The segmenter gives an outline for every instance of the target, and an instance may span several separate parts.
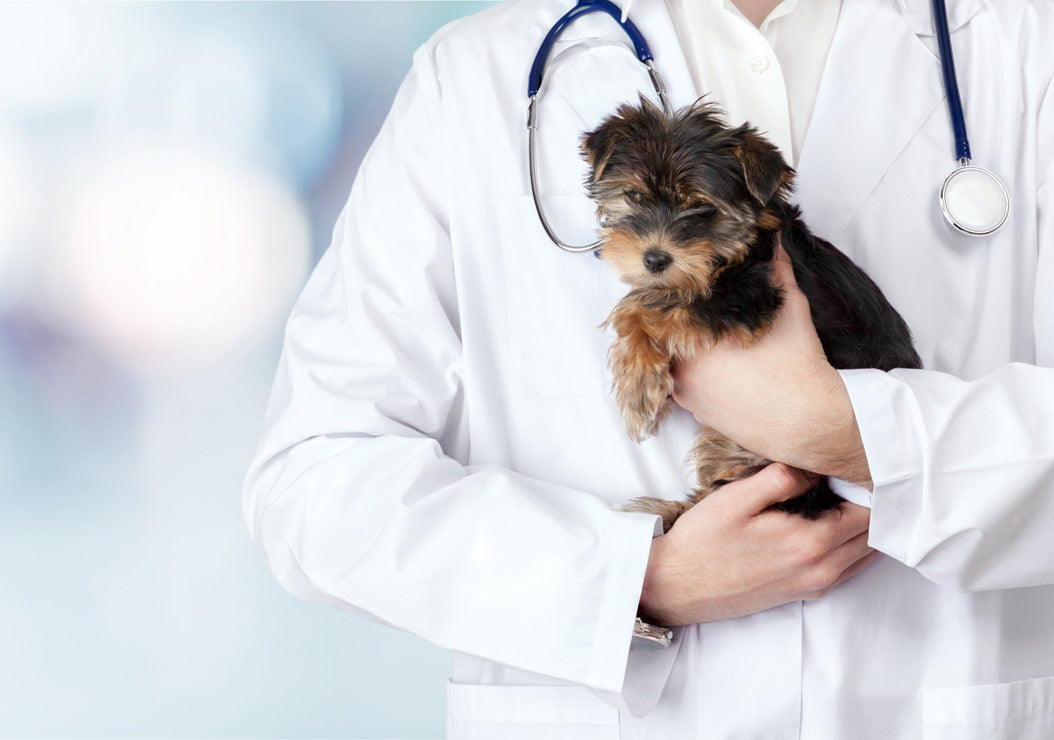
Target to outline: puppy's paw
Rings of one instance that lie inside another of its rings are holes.
[[[704,428],[700,433],[689,455],[689,461],[696,471],[697,485],[692,499],[697,502],[721,486],[756,473],[766,466],[770,461],[747,450],[713,429]]]
[[[663,340],[660,329],[667,326],[667,314],[646,311],[636,300],[628,300],[632,294],[619,303],[605,324],[615,328],[617,338],[610,348],[609,361],[613,374],[616,400],[631,438],[638,442],[654,434],[672,406],[673,379],[670,371],[671,361],[667,342]]]
[[[638,497],[615,506],[617,510],[629,512],[639,512],[659,515],[662,519],[664,532],[668,532],[678,518],[693,505],[691,502],[666,500],[652,497]]]
[[[616,398],[630,437],[637,443],[656,433],[660,425],[672,408],[673,379],[667,366],[649,368],[628,376],[616,377]]]

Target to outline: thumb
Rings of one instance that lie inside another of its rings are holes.
[[[782,240],[778,241],[775,256],[772,263],[773,268],[772,275],[774,284],[778,287],[790,290],[794,290],[798,289],[792,263],[789,255],[783,247]]]
[[[753,513],[759,513],[772,506],[797,497],[807,492],[816,484],[818,477],[814,475],[781,463],[773,462],[751,477],[743,479],[740,483],[750,483],[740,494],[746,497],[744,503]]]

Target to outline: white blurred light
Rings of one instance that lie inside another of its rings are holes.
[[[181,40],[179,57],[163,75],[167,83],[154,90],[166,101],[158,109],[165,112],[164,125],[200,149],[207,148],[259,162],[292,179],[302,191],[314,184],[330,163],[340,140],[342,117],[342,91],[337,64],[318,39],[302,32],[296,24],[247,16],[234,25],[229,19],[196,29]]]
[[[258,173],[234,168],[186,151],[155,149],[131,153],[110,162],[82,185],[73,205],[62,257],[58,262],[60,284],[69,292],[60,298],[73,325],[96,338],[119,359],[135,369],[151,371],[176,369],[218,356],[228,350],[259,338],[288,307],[304,278],[311,257],[308,221],[292,193]]]
[[[205,30],[189,37],[185,42],[185,50],[175,62],[170,72],[171,78],[163,93],[167,99],[168,118],[173,130],[199,146],[207,145],[228,155],[251,156],[261,148],[268,106],[268,86],[260,56],[241,39],[213,31]]]
[[[38,115],[56,108],[69,109],[90,103],[108,83],[108,73],[112,66],[112,41],[110,31],[102,16],[102,9],[91,4],[69,3],[1,3],[0,8],[0,67],[5,73],[0,75],[0,111]]]
[[[31,245],[39,235],[40,191],[39,175],[24,145],[14,136],[0,129],[0,306],[17,297],[16,293],[25,283],[25,272],[31,257]]]

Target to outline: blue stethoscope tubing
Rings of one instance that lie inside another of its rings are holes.
[[[942,213],[949,224],[961,233],[972,236],[985,236],[995,233],[1005,224],[1010,212],[1010,194],[1000,178],[991,171],[971,165],[971,155],[962,103],[959,92],[945,4],[944,0],[931,0],[943,79],[954,138],[958,165],[945,179],[940,191],[939,200]],[[545,216],[537,189],[535,139],[537,124],[536,102],[541,88],[545,65],[555,42],[568,25],[582,16],[596,12],[606,13],[622,28],[629,38],[639,59],[647,68],[654,88],[666,115],[672,116],[672,109],[664,84],[654,65],[654,58],[641,32],[611,0],[578,0],[575,6],[561,17],[545,36],[532,64],[528,82],[528,154],[531,191],[537,214],[549,238],[561,249],[571,252],[595,251],[603,245],[602,241],[582,246],[568,245],[558,237]]]
[[[962,103],[959,91],[945,3],[944,0],[932,0],[933,15],[944,84],[959,166],[948,175],[941,187],[939,202],[946,221],[961,233],[971,236],[985,236],[995,233],[1005,224],[1010,212],[1010,197],[1007,188],[1000,178],[989,170],[971,165],[972,159]]]
[[[596,251],[602,247],[603,241],[583,246],[573,246],[562,241],[555,233],[544,213],[537,188],[535,131],[537,127],[536,101],[541,87],[544,68],[550,53],[558,37],[570,23],[583,16],[595,12],[604,12],[615,20],[629,37],[639,60],[647,67],[653,86],[667,116],[672,116],[673,112],[664,83],[654,66],[652,53],[639,29],[627,18],[623,21],[621,9],[609,0],[578,0],[577,4],[557,21],[545,37],[531,67],[528,85],[528,152],[530,183],[533,201],[540,221],[549,238],[560,248],[569,252],[583,252]]]

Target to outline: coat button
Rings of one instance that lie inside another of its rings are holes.
[[[768,69],[770,64],[769,59],[765,56],[758,56],[751,61],[751,70],[759,74],[763,73]]]

